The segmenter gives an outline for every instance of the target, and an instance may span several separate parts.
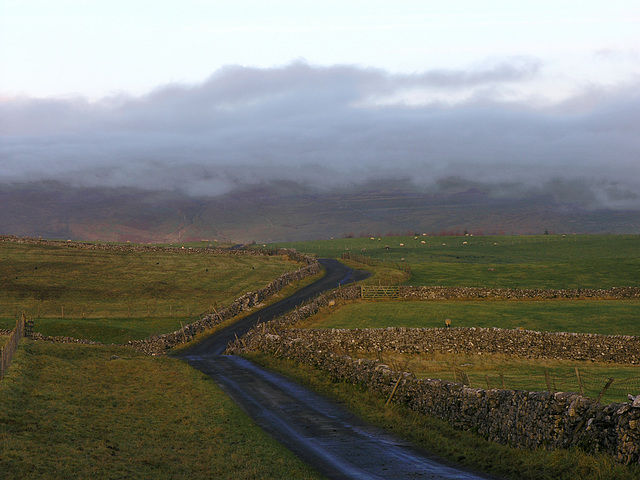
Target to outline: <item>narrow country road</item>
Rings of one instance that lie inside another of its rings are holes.
[[[430,479],[485,480],[491,477],[472,473],[434,459],[405,442],[361,421],[338,404],[322,397],[277,374],[268,371],[241,357],[222,355],[229,341],[242,335],[258,322],[269,321],[324,291],[335,288],[339,285],[363,279],[368,276],[368,272],[354,271],[335,260],[320,260],[326,271],[323,278],[300,290],[290,297],[265,308],[218,332],[190,348],[180,352],[177,356],[209,376],[263,428],[297,455],[330,479]]]

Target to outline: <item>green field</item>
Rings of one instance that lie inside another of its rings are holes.
[[[349,238],[337,240],[278,244],[323,257],[339,258],[346,252],[367,257],[384,265],[409,264],[412,276],[402,283],[406,285],[445,286],[572,289],[577,288],[609,288],[615,286],[640,286],[640,235],[584,235],[494,236],[469,236],[437,237],[421,236],[370,238]]]
[[[196,319],[201,314],[225,307],[237,297],[265,286],[284,272],[298,269],[301,265],[282,257],[252,256],[186,253],[180,251],[146,252],[78,249],[65,246],[35,245],[0,242],[0,328],[11,328],[22,311],[35,320],[35,330],[45,335],[69,336],[109,343],[122,343],[128,340],[147,338],[151,335],[176,330]]]
[[[569,289],[640,285],[640,235],[598,236],[543,236],[526,237],[425,237],[357,238],[290,244],[294,248],[323,257],[339,258],[346,253],[364,256],[375,275],[371,282],[389,283],[392,269],[410,271],[410,276],[400,282],[405,285]],[[495,301],[388,301],[348,303],[329,309],[294,326],[301,328],[328,328],[443,327],[448,317],[454,326],[474,327],[523,328],[533,330],[632,335],[640,335],[640,300],[611,300]],[[269,358],[263,362],[290,373],[319,389],[334,395],[359,413],[446,457],[508,478],[573,479],[638,479],[638,470],[614,464],[610,457],[584,454],[578,451],[533,452],[487,444],[467,432],[460,432],[443,423],[394,406],[383,406],[384,400],[361,391],[358,387],[332,383],[322,373]],[[576,391],[596,399],[611,377],[614,381],[601,399],[604,403],[626,401],[628,393],[636,394],[640,388],[638,366],[583,362],[521,359],[511,357],[444,354],[401,355],[385,351],[375,355],[393,368],[411,371],[419,378],[439,378],[452,381],[468,381],[473,387],[533,390]],[[372,354],[352,351],[352,355],[362,358],[373,358]],[[402,276],[397,274],[391,283],[398,283]]]
[[[550,301],[396,301],[347,303],[332,309],[327,308],[303,322],[296,324],[297,328],[339,328],[343,329],[396,327],[419,328],[444,327],[446,317],[457,327],[492,327],[512,329],[518,328],[539,331],[632,335],[640,335],[640,302],[636,300],[618,301],[578,300],[554,300]],[[640,372],[637,366],[589,362],[520,359],[488,355],[483,356],[443,354],[400,355],[385,351],[383,361],[405,366],[421,378],[438,378],[451,381],[457,380],[454,370],[465,372],[473,386],[484,388],[504,388],[536,391],[548,389],[547,376],[551,377],[551,388],[557,391],[581,391],[575,372],[576,367],[581,371],[585,395],[596,398],[611,376],[615,379],[602,402],[626,401],[627,395],[640,390]],[[356,357],[376,359],[374,354],[351,352]]]
[[[461,382],[476,388],[490,389],[494,388],[511,390],[576,392],[595,399],[605,390],[599,402],[604,404],[626,402],[629,394],[636,395],[640,388],[640,372],[637,365],[625,365],[584,361],[532,359],[508,357],[497,355],[429,354],[399,354],[389,351],[381,354],[362,352],[350,352],[354,358],[381,359],[383,363],[414,374],[418,378],[431,378],[454,382]],[[612,377],[614,381],[605,389],[605,387]]]
[[[125,347],[46,343],[23,339],[0,386],[0,474],[1,479],[144,478],[250,478],[321,478],[261,430],[231,400],[206,377],[179,360],[166,357],[148,357]],[[21,310],[35,319],[36,330],[46,335],[63,335],[117,343],[177,329],[203,312],[223,308],[244,293],[261,288],[283,273],[301,267],[287,258],[177,252],[147,252],[86,250],[61,246],[0,243],[0,327],[13,328]]]
[[[58,345],[24,340],[6,377],[0,384],[0,472],[4,478],[319,478],[271,441],[207,379],[178,360],[144,356],[117,346]],[[36,330],[47,335],[67,335],[115,344],[173,330],[214,308],[222,308],[238,296],[263,286],[284,272],[300,266],[278,256],[270,258],[199,254],[112,252],[0,243],[0,328],[12,328],[21,310],[36,320]],[[279,245],[338,259],[345,251],[370,258],[375,275],[370,282],[402,280],[407,285],[479,286],[523,288],[602,288],[640,285],[640,235],[541,237],[401,237],[349,239]],[[613,334],[640,334],[637,301],[553,301],[363,302],[345,305],[312,319],[314,328],[413,327],[443,326],[446,317],[456,326],[483,326]],[[353,387],[310,379],[317,387],[342,391],[340,398],[352,408],[448,458],[514,478],[548,479],[565,478],[597,479],[637,478],[637,471],[613,464],[611,459],[574,452],[528,452],[488,444],[479,438],[385,404]],[[511,358],[446,356],[396,357],[384,352],[384,361],[407,366],[418,375],[453,379],[455,369],[467,373],[473,385],[499,387],[502,380],[512,382],[506,388],[545,389],[545,371],[570,383],[577,365],[586,378],[630,377],[637,368],[612,365],[520,361]],[[619,400],[616,396],[606,396],[604,401]],[[412,272],[408,278],[398,267]]]
[[[274,478],[317,479],[321,478],[262,430],[209,379],[183,362],[169,357],[148,357],[124,347],[108,346],[67,345],[23,340],[6,377],[0,383],[0,478],[8,480],[152,478],[157,479],[255,479]]]
[[[640,235],[599,236],[589,235],[563,236],[541,235],[512,237],[508,236],[488,237],[457,236],[453,237],[429,237],[425,236],[341,239],[330,242],[310,242],[291,244],[295,248],[322,256],[339,257],[346,252],[365,256],[374,272],[382,268],[410,266],[410,277],[402,282],[407,285],[530,288],[608,288],[614,286],[638,286],[640,282]],[[326,309],[295,326],[302,328],[377,328],[396,327],[423,328],[444,327],[447,318],[454,327],[489,327],[557,332],[590,333],[608,335],[640,335],[640,300],[550,300],[546,301],[492,300],[469,300],[465,301],[401,301],[353,302]],[[611,376],[615,380],[602,401],[626,401],[628,392],[635,394],[640,386],[640,376],[636,366],[557,361],[538,361],[486,356],[482,357],[449,355],[402,356],[387,352],[384,359],[398,365],[408,365],[417,376],[457,380],[453,370],[464,372],[474,386],[535,390],[547,390],[547,378],[556,383],[550,387],[555,390],[580,391],[575,371],[576,367],[582,372],[586,396],[596,397]]]
[[[515,329],[522,328],[529,330],[557,332],[590,333],[609,335],[640,335],[640,300],[566,300],[528,301],[511,300],[505,301],[483,301],[479,300],[461,301],[396,301],[347,303],[338,308],[328,309],[299,325],[306,327],[321,328],[381,328],[392,327],[425,328],[444,327],[446,318],[451,319],[451,325],[455,327],[475,327]]]

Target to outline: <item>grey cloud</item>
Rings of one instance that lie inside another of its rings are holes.
[[[570,102],[542,111],[523,104],[501,104],[488,98],[443,108],[436,106],[366,106],[366,99],[373,95],[386,95],[405,88],[454,89],[488,89],[530,80],[541,67],[535,59],[517,59],[467,71],[435,71],[402,76],[378,70],[349,66],[315,67],[300,62],[272,69],[230,67],[220,70],[200,85],[168,85],[141,97],[119,96],[92,103],[82,99],[37,100],[23,99],[1,102],[0,183],[55,180],[78,186],[138,187],[153,190],[179,190],[194,195],[219,195],[247,185],[287,180],[318,189],[349,188],[382,179],[407,179],[418,189],[436,191],[448,185],[445,178],[474,183],[494,195],[528,195],[543,194],[593,207],[640,208],[640,97],[630,85],[615,91],[581,92],[575,96],[590,96],[590,108],[577,109]]]

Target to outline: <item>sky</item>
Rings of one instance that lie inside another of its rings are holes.
[[[640,208],[640,6],[636,0],[574,1],[418,0],[265,1],[159,0],[0,0],[0,186],[52,180],[78,187],[122,187],[177,191],[196,196],[220,195],[245,186],[288,180],[315,190],[355,188],[370,181],[403,180],[424,191],[474,187],[501,196],[547,195],[588,207]]]

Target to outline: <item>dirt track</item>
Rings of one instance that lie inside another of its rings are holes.
[[[226,328],[190,348],[179,353],[179,357],[211,377],[260,425],[274,437],[329,479],[435,479],[481,480],[491,478],[462,470],[435,460],[403,441],[364,423],[338,405],[278,375],[265,370],[240,357],[222,355],[229,341],[240,336],[258,322],[267,321],[286,312],[322,292],[342,284],[366,278],[368,272],[354,271],[334,260],[321,260],[327,275],[282,301],[265,308]]]

